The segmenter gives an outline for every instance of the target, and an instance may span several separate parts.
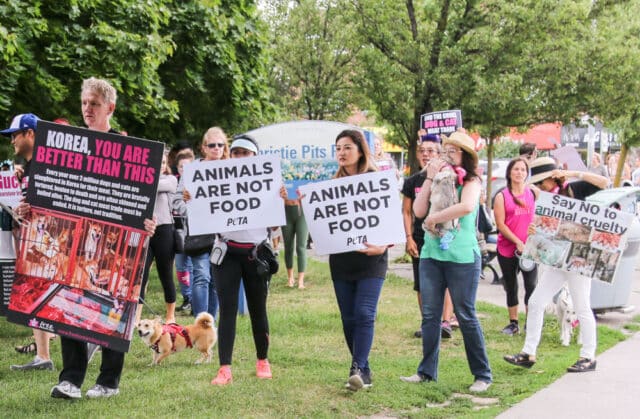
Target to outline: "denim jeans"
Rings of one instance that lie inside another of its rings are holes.
[[[379,298],[383,284],[385,278],[372,278],[357,280],[343,280],[334,278],[333,283],[337,301],[340,311],[345,339],[352,357],[352,364],[356,363],[359,368],[365,371],[369,371],[369,355],[372,345],[374,334],[374,326]]]
[[[188,274],[189,280],[189,284],[188,286],[179,281],[180,288],[180,292],[183,298],[191,300],[193,281],[194,283],[193,270],[193,264],[190,256],[183,253],[175,253],[175,261],[176,271]]]
[[[467,359],[471,372],[476,379],[492,383],[492,375],[487,355],[482,329],[475,312],[476,296],[481,266],[480,256],[477,254],[473,263],[459,263],[439,261],[429,258],[420,260],[420,287],[423,314],[422,325],[423,358],[418,368],[418,373],[423,376],[437,381],[440,342],[441,338],[441,320],[445,290],[449,289],[453,301],[454,309],[463,337]]]
[[[192,307],[194,315],[198,314],[205,311],[217,318],[218,301],[215,280],[211,272],[211,264],[209,260],[210,255],[208,252],[201,255],[195,256],[191,256],[191,260],[193,265],[192,290]]]

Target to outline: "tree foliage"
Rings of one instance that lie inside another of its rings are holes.
[[[586,66],[590,69],[588,80],[590,88],[587,92],[591,114],[597,117],[610,128],[617,132],[621,141],[622,148],[614,184],[619,186],[624,164],[630,147],[640,146],[640,71],[640,6],[639,2],[630,0],[614,1],[601,1],[597,1],[591,15],[592,23],[592,37]]]
[[[0,5],[0,59],[5,70],[0,75],[0,120],[7,121],[16,113],[33,112],[46,119],[66,117],[75,125],[82,125],[79,103],[80,86],[83,79],[92,76],[106,78],[114,84],[118,92],[118,102],[113,121],[115,126],[137,136],[170,142],[180,139],[198,140],[209,126],[219,125],[230,131],[244,130],[257,124],[268,110],[264,53],[264,29],[259,21],[255,4],[251,1],[198,0],[194,1],[164,0],[61,0],[53,2],[33,2],[17,0],[7,0]]]
[[[361,54],[367,76],[361,81],[379,114],[394,127],[400,143],[405,146],[414,142],[421,114],[437,110],[461,109],[466,127],[477,131],[491,141],[511,126],[524,126],[538,122],[563,120],[575,115],[582,104],[576,84],[582,74],[580,64],[584,58],[583,44],[591,1],[513,0],[470,0],[462,1],[446,0],[397,2],[390,0],[354,0],[360,20],[360,34],[370,47]],[[415,164],[414,147],[408,147],[411,161]]]
[[[357,73],[356,58],[361,46],[357,44],[355,29],[350,19],[348,2],[343,0],[334,1],[320,0],[299,0],[295,2],[274,0],[269,2],[266,15],[270,24],[273,49],[273,68],[272,79],[280,105],[289,118],[324,119],[340,120],[348,116],[352,109],[351,105],[356,102],[357,91],[353,86],[353,77]]]

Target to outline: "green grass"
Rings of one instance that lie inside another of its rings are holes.
[[[484,397],[497,398],[497,403],[479,411],[470,399],[452,398],[452,393],[467,393],[473,378],[468,370],[460,331],[455,332],[452,340],[443,342],[440,354],[439,382],[413,386],[399,381],[398,376],[413,374],[421,357],[421,342],[412,335],[419,326],[418,308],[411,282],[390,275],[385,283],[379,306],[375,338],[370,360],[374,375],[374,388],[353,394],[343,388],[349,369],[350,357],[343,339],[339,315],[326,264],[310,260],[307,272],[306,289],[288,288],[283,269],[272,281],[268,305],[271,330],[270,359],[275,379],[263,381],[255,378],[255,353],[248,316],[238,319],[233,366],[234,384],[223,388],[210,386],[219,364],[193,365],[198,353],[190,349],[171,356],[160,366],[150,368],[151,352],[135,335],[126,360],[118,397],[106,400],[83,400],[74,402],[50,399],[49,390],[57,381],[58,372],[14,372],[9,370],[9,364],[26,362],[29,358],[13,351],[14,345],[26,343],[31,334],[29,329],[0,320],[0,409],[3,418],[46,417],[128,417],[349,417],[379,415],[398,417],[493,417],[559,378],[579,355],[576,343],[567,348],[560,346],[558,326],[551,316],[546,320],[536,366],[530,370],[519,369],[503,362],[502,355],[519,352],[525,336],[508,337],[500,333],[506,318],[506,308],[482,303],[478,305],[495,382]],[[598,326],[598,350],[603,351],[625,338],[622,332]],[[163,303],[159,282],[152,271],[147,303],[157,312],[163,312]],[[83,392],[93,385],[99,369],[100,354],[90,365]],[[51,354],[58,370],[62,367],[59,339],[52,342]],[[441,403],[451,399],[451,405],[443,408],[427,408],[427,403]],[[191,321],[189,317],[179,317],[178,321],[184,324]],[[153,317],[146,309],[142,317]]]

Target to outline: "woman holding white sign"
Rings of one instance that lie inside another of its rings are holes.
[[[408,377],[400,377],[402,381],[413,383],[437,381],[439,354],[441,337],[440,322],[445,292],[448,287],[453,302],[454,310],[463,336],[468,363],[475,380],[469,390],[473,392],[485,392],[492,383],[492,375],[486,351],[482,329],[475,312],[476,295],[481,269],[481,257],[476,235],[476,220],[481,190],[481,180],[476,174],[478,160],[474,140],[464,132],[456,131],[449,137],[443,136],[442,159],[432,159],[426,167],[426,178],[420,191],[416,197],[413,208],[416,217],[427,216],[424,223],[425,230],[425,241],[420,256],[420,290],[422,298],[422,330],[423,358],[415,374]],[[455,191],[460,201],[437,212],[432,209],[436,207],[430,200],[434,177],[442,171],[448,171],[451,167],[455,172]],[[436,224],[443,224],[457,219],[457,226],[442,236],[436,231]]]
[[[269,327],[266,304],[269,282],[274,269],[267,261],[270,255],[269,237],[268,228],[260,228],[221,233],[212,248],[211,260],[219,298],[220,308],[218,335],[218,350],[220,365],[217,375],[210,383],[214,385],[227,385],[232,383],[231,363],[235,338],[240,284],[241,280],[244,286],[250,317],[257,359],[256,364],[256,376],[261,379],[272,379],[272,374],[269,362],[267,358],[269,346]],[[235,136],[230,148],[231,159],[255,156],[258,154],[258,145],[254,139],[247,135]],[[286,199],[286,191],[283,185],[280,192],[282,197]]]
[[[345,339],[352,357],[351,368],[346,388],[353,391],[372,386],[371,371],[369,365],[369,355],[374,335],[374,326],[378,302],[388,265],[387,246],[380,246],[364,243],[366,248],[361,250],[330,255],[329,259],[330,271],[342,322]],[[339,168],[334,178],[338,178],[376,171],[375,164],[371,161],[370,152],[365,139],[361,132],[354,130],[344,130],[336,138],[336,156]]]
[[[529,307],[527,319],[525,344],[521,352],[517,354],[504,356],[505,361],[517,366],[529,368],[536,362],[536,350],[540,340],[542,330],[545,307],[560,290],[567,282],[577,316],[580,323],[582,342],[579,359],[569,368],[567,372],[583,372],[594,371],[596,367],[595,353],[597,344],[596,323],[590,304],[591,279],[575,272],[564,271],[547,266],[541,265],[540,280],[529,301]],[[542,157],[533,161],[531,165],[531,177],[528,182],[543,191],[582,200],[594,193],[607,187],[609,182],[607,178],[591,172],[583,172],[558,169],[554,159],[547,157]],[[531,225],[529,229],[529,235],[535,234],[535,226]],[[577,178],[580,180],[569,183],[565,180],[571,178]]]
[[[192,300],[192,310],[195,317],[201,312],[207,312],[216,318],[218,307],[218,298],[216,288],[215,278],[212,274],[212,268],[209,259],[210,255],[209,248],[198,254],[189,254],[193,267]],[[229,156],[229,149],[227,136],[221,128],[217,127],[212,127],[204,134],[201,146],[202,160],[207,161],[227,159]],[[185,200],[191,198],[185,189]],[[187,218],[187,225],[190,221]]]

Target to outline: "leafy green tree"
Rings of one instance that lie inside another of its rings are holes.
[[[580,64],[585,53],[582,49],[591,1],[513,0],[457,1],[447,0],[429,1],[355,0],[354,4],[360,20],[360,35],[369,47],[360,55],[367,73],[362,82],[379,115],[394,128],[397,142],[406,147],[414,142],[421,114],[437,110],[461,109],[466,128],[477,131],[489,141],[489,159],[491,157],[492,140],[512,126],[524,126],[538,122],[562,120],[575,115],[580,103],[576,82],[581,75]],[[410,162],[415,166],[415,148],[408,146]]]
[[[621,1],[596,1],[591,16],[592,41],[589,45],[589,52],[586,66],[590,69],[587,81],[589,88],[586,92],[592,114],[600,119],[609,127],[618,133],[621,141],[621,154],[613,185],[619,186],[626,158],[631,147],[640,146],[640,73],[638,69],[640,65],[640,2],[623,0]]]
[[[6,71],[0,72],[0,121],[7,121],[16,113],[33,112],[46,119],[66,117],[75,125],[82,125],[79,103],[80,86],[83,79],[93,76],[109,79],[118,90],[118,105],[113,121],[116,128],[124,129],[132,135],[169,142],[179,139],[198,140],[209,126],[219,125],[231,132],[240,131],[257,125],[270,110],[264,54],[266,40],[254,1],[195,0],[191,1],[169,0],[64,0],[45,2],[8,0],[0,5],[0,59]]]
[[[348,1],[300,0],[293,2],[278,0],[269,1],[266,17],[270,24],[273,49],[273,67],[272,80],[280,100],[279,104],[288,117],[312,119],[325,119],[342,120],[351,113],[357,92],[353,85],[353,77],[358,71],[356,58],[361,46],[357,42],[355,29],[350,18]]]

